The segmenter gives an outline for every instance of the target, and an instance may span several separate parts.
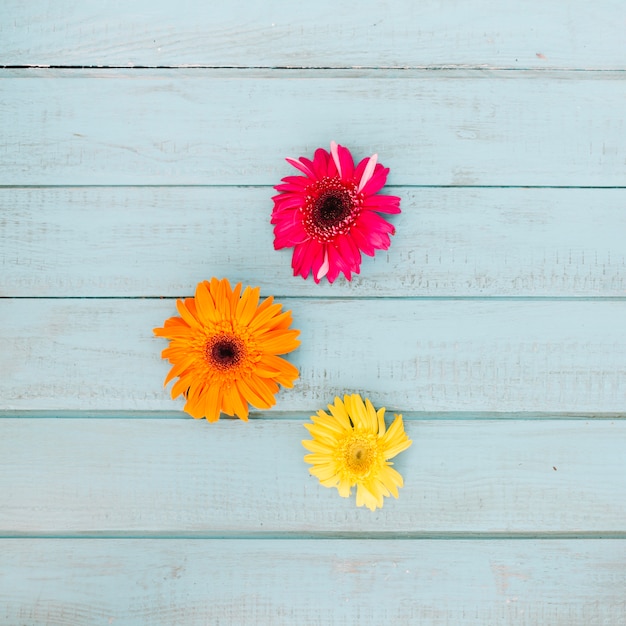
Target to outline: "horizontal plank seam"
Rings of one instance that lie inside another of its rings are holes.
[[[613,421],[626,419],[626,413],[622,412],[599,413],[545,412],[440,412],[402,412],[404,421],[426,422],[441,421],[497,421],[510,423],[514,421],[544,421]],[[44,419],[67,420],[85,419],[142,420],[192,420],[189,415],[181,411],[96,411],[24,410],[0,410],[0,419]],[[250,412],[249,417],[251,421],[305,421],[321,407],[317,406],[308,411],[269,411],[265,413]],[[236,418],[222,417],[222,421],[236,421]]]
[[[75,78],[83,73],[83,78],[98,78],[108,72],[124,73],[128,76],[144,74],[151,77],[160,72],[171,77],[175,71],[179,77],[199,75],[204,79],[213,78],[233,77],[256,80],[269,78],[281,80],[281,74],[286,78],[337,80],[341,81],[346,79],[361,81],[365,79],[396,80],[422,79],[435,80],[507,80],[566,79],[570,77],[578,81],[585,80],[611,80],[622,81],[626,72],[625,68],[560,68],[556,67],[534,68],[465,67],[461,66],[411,67],[377,67],[361,66],[347,67],[247,66],[243,67],[190,65],[172,66],[137,66],[133,65],[113,66],[12,65],[0,64],[0,72],[20,72],[14,78],[49,78],[49,72],[55,72],[54,78]]]
[[[174,64],[170,65],[141,65],[137,64],[119,65],[84,64],[0,64],[0,69],[14,70],[29,69],[94,70],[171,70],[179,69],[190,70],[264,70],[293,71],[354,70],[381,71],[409,71],[413,70],[437,72],[463,70],[480,72],[485,71],[520,72],[596,72],[600,73],[619,72],[625,72],[626,68],[577,67],[559,66],[538,67],[528,66],[502,66],[482,64],[449,64],[427,65],[385,65],[381,66],[353,65],[239,65]]]
[[[626,296],[385,296],[340,295],[334,296],[330,295],[306,296],[271,293],[275,300],[288,301],[328,301],[332,302],[373,301],[382,301],[425,302],[429,301],[438,302],[466,301],[479,302],[615,302],[626,302]],[[99,300],[103,301],[120,300],[144,300],[174,301],[178,299],[191,297],[194,295],[190,294],[163,295],[109,296],[104,295],[94,296],[14,296],[6,295],[0,296],[0,300],[34,300],[45,301],[68,300]]]
[[[235,189],[273,189],[274,185],[250,184],[173,184],[169,185],[157,184],[111,184],[107,185],[97,184],[60,184],[56,185],[46,184],[18,185],[0,184],[0,190],[31,189],[138,189],[144,188],[149,189]],[[512,189],[539,189],[588,190],[626,189],[626,185],[591,185],[583,186],[561,185],[479,185],[457,184],[391,184],[385,186],[385,189]]]
[[[448,541],[542,540],[626,540],[626,531],[616,531],[530,532],[507,533],[481,532],[359,532],[310,532],[306,533],[292,532],[225,533],[221,532],[212,533],[202,532],[151,533],[127,531],[109,532],[86,531],[79,533],[28,533],[20,532],[0,534],[0,540],[26,539],[31,540],[45,540],[54,539],[65,540],[102,539],[107,540],[130,539],[163,540],[329,540],[343,541],[362,540],[391,541],[404,540],[423,541],[427,540]]]

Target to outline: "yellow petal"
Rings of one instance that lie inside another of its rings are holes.
[[[308,450],[312,452],[316,452],[326,454],[332,454],[334,448],[327,444],[314,439],[315,440],[304,440],[302,443],[304,447]]]
[[[365,406],[366,420],[368,425],[367,428],[369,432],[375,433],[379,433],[378,424],[378,418],[375,410],[370,400],[366,398],[365,402]]]
[[[385,434],[385,428],[386,430],[384,415],[385,417],[385,410],[387,410],[383,407],[377,411],[378,428],[378,432],[381,437]]]
[[[368,427],[369,422],[366,413],[365,406],[361,397],[359,394],[353,394],[350,396],[344,396],[344,403],[352,420],[356,428],[370,429]]]
[[[381,439],[381,444],[384,450],[385,458],[389,459],[411,446],[412,442],[405,433],[402,417],[401,415],[396,415],[394,421]]]
[[[328,404],[328,409],[335,418],[341,425],[344,430],[352,430],[352,424],[345,406],[341,399],[339,397],[335,397],[335,401],[333,405]]]

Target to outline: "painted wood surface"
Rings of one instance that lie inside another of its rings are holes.
[[[141,624],[198,626],[208,624],[312,624],[418,624],[426,626],[498,624],[572,626],[598,624],[625,625],[626,603],[624,598],[626,546],[625,540],[509,541],[335,541],[71,540],[36,540],[25,542],[0,539],[3,561],[12,571],[12,583],[0,577],[0,619],[13,624],[74,626],[78,625]],[[59,577],[42,576],[42,571],[58,571]],[[563,589],[563,578],[567,579],[567,595]]]
[[[623,186],[625,181],[626,133],[623,116],[626,88],[622,72],[490,72],[376,71],[184,70],[5,70],[1,83],[3,104],[0,128],[5,148],[0,154],[0,185],[179,185],[273,185],[293,171],[283,157],[310,154],[333,139],[352,148],[358,160],[377,151],[382,163],[391,168],[389,185]]]
[[[198,281],[213,275],[260,286],[264,292],[279,295],[363,297],[464,297],[469,296],[620,297],[626,294],[626,251],[623,244],[626,231],[626,189],[392,188],[402,199],[403,214],[390,217],[397,230],[390,250],[373,258],[364,256],[361,275],[352,280],[318,285],[312,291],[311,282],[292,278],[291,251],[274,252],[270,221],[272,189],[265,187],[112,187],[49,188],[0,188],[0,267],[0,295],[26,297],[94,297],[179,296],[192,294]],[[79,251],[67,242],[80,242]]]
[[[481,66],[519,68],[625,69],[626,63],[623,35],[626,24],[626,10],[621,0],[603,0],[600,4],[574,0],[562,4],[532,0],[511,4],[490,0],[472,0],[468,2],[428,0],[419,1],[370,2],[319,0],[307,3],[294,3],[287,0],[251,1],[241,4],[223,0],[206,3],[184,0],[173,3],[150,0],[108,0],[96,3],[76,3],[71,0],[60,0],[52,4],[41,0],[4,0],[0,28],[0,63],[11,65],[173,65],[297,67],[352,67]]]
[[[280,411],[313,411],[347,391],[368,394],[374,403],[399,411],[509,411],[612,413],[623,415],[626,390],[626,304],[622,301],[501,301],[381,299],[294,299],[283,299],[284,307],[293,311],[294,327],[300,329],[302,346],[287,358],[300,369],[300,377],[293,389],[281,391],[276,408]],[[170,366],[159,357],[167,342],[152,335],[152,329],[177,312],[174,301],[157,299],[34,299],[0,299],[0,317],[3,321],[4,341],[0,389],[6,410],[170,410],[182,408],[183,400],[173,401],[161,386]]]
[[[119,624],[360,624],[620,626],[626,624],[626,419],[626,256],[625,3],[618,1],[551,3],[528,0],[513,7],[494,0],[346,3],[148,1],[85,3],[5,0],[0,13],[0,578],[0,623],[12,626]],[[169,366],[158,356],[165,343],[150,332],[175,312],[174,297],[191,294],[196,282],[216,274],[257,285],[292,309],[304,345],[289,357],[302,372],[294,389],[280,394],[276,411],[253,412],[250,424],[228,419],[212,425],[187,418],[161,385]],[[291,277],[289,251],[274,252],[269,218],[273,185],[291,172],[283,157],[309,154],[334,138],[350,147],[358,159],[375,152],[391,171],[388,187],[404,199],[391,250],[366,261],[354,283],[319,286]],[[303,462],[304,420],[344,391],[359,391],[404,416],[414,445],[395,460],[406,481],[399,497],[374,514],[320,486]]]
[[[377,513],[355,508],[354,497],[343,499],[309,475],[301,440],[310,438],[301,419],[227,421],[214,428],[193,419],[104,419],[87,416],[83,418],[0,419],[0,491],[5,499],[0,514],[0,536],[172,536],[205,537],[348,536],[395,537],[454,534],[463,536],[578,535],[623,534],[626,515],[626,475],[623,471],[626,420],[475,420],[407,420],[406,430],[414,445],[393,462],[406,481],[398,500],[389,499]]]

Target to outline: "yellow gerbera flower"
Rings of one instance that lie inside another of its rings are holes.
[[[383,497],[391,495],[398,498],[398,488],[403,486],[403,478],[387,461],[412,445],[405,432],[401,415],[397,415],[387,431],[384,418],[385,407],[376,411],[369,399],[363,400],[359,394],[344,395],[343,401],[337,396],[333,405],[327,405],[331,415],[322,410],[310,418],[313,423],[304,425],[314,438],[302,441],[303,446],[312,453],[305,456],[304,460],[314,466],[309,471],[326,487],[336,487],[341,497],[350,497],[352,486],[356,485],[356,504],[373,510],[383,506]]]
[[[298,369],[277,355],[291,352],[299,346],[299,331],[289,329],[292,319],[290,311],[281,312],[282,306],[274,303],[271,296],[259,304],[260,287],[246,287],[241,294],[241,282],[232,289],[228,280],[212,278],[197,285],[194,297],[176,301],[180,316],[167,319],[162,328],[154,328],[154,334],[170,339],[169,347],[163,350],[162,357],[168,359],[173,366],[165,380],[165,385],[175,377],[179,378],[171,389],[172,399],[182,394],[186,399],[184,410],[195,418],[206,417],[208,421],[218,421],[220,412],[248,420],[248,403],[260,409],[268,409],[276,403],[275,396],[280,386],[291,388],[298,375]]]

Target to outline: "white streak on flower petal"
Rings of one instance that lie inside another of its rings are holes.
[[[323,263],[318,271],[316,278],[319,280],[326,275],[329,269],[329,262],[328,253],[329,252],[325,251],[325,255]]]
[[[361,192],[364,187],[371,178],[374,172],[377,161],[377,154],[373,154],[369,159],[360,181],[357,192]]]
[[[286,157],[286,161],[299,170],[307,175],[311,178],[315,179],[316,177],[315,173],[307,166],[299,160],[290,157]]]
[[[339,176],[342,177],[341,166],[340,161],[338,153],[338,145],[335,141],[331,141],[330,146],[331,150],[331,154],[338,171]]]

